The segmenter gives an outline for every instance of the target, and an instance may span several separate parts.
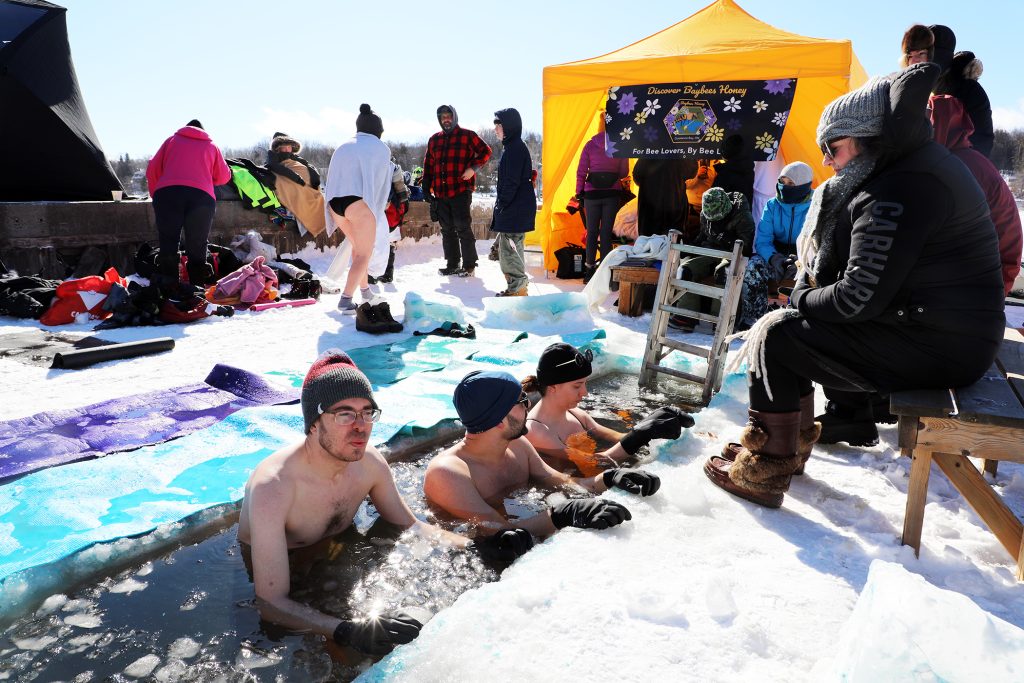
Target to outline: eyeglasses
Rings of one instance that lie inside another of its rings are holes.
[[[380,419],[382,410],[378,409],[367,409],[360,411],[355,411],[348,409],[341,409],[336,411],[322,411],[321,414],[332,415],[336,423],[340,426],[347,426],[353,424],[358,418],[365,423],[375,423]]]
[[[583,353],[577,351],[573,359],[554,365],[554,367],[560,367],[574,363],[579,367],[581,367],[588,362],[592,362],[593,358],[593,351],[587,348]]]
[[[835,144],[840,141],[848,138],[844,136],[828,141],[822,143],[820,148],[823,154],[830,159],[834,160],[838,152],[835,148]]]
[[[525,410],[529,411],[530,407],[530,401],[528,396],[525,392],[521,392],[520,397],[516,404],[522,404]]]

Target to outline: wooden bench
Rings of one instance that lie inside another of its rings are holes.
[[[660,270],[652,267],[618,266],[610,266],[612,281],[620,283],[618,305],[618,312],[623,315],[634,317],[641,316],[645,289],[642,285],[657,285]]]
[[[1024,463],[1024,338],[1018,330],[1007,329],[997,360],[982,379],[969,387],[943,391],[908,391],[893,393],[890,398],[890,411],[899,417],[899,445],[903,454],[912,457],[902,543],[919,550],[931,463],[935,462],[1017,562],[1017,579],[1024,582],[1024,525],[1004,503],[969,457],[982,458],[984,471],[994,475],[999,460]]]

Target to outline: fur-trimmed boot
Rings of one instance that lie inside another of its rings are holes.
[[[821,435],[822,427],[821,422],[815,421],[814,414],[814,390],[800,399],[800,428],[797,449],[797,453],[801,459],[800,464],[794,472],[795,475],[802,475],[806,464],[810,457],[813,447],[818,441]]]
[[[792,474],[801,476],[804,472],[804,466],[809,459],[814,445],[820,437],[822,427],[820,422],[815,421],[814,414],[814,390],[800,399],[800,429],[797,448],[797,453],[801,458],[801,463]],[[713,458],[715,460],[724,460],[732,463],[743,449],[743,444],[731,442],[722,448],[721,455]],[[725,465],[718,463],[719,468]]]
[[[802,461],[797,452],[801,418],[801,412],[777,413],[768,413],[750,409],[748,413],[750,417],[740,440],[742,447],[733,463],[715,456],[705,463],[704,472],[714,484],[735,495],[763,506],[774,508],[780,507],[793,475]]]

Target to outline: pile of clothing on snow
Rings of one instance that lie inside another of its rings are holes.
[[[229,247],[210,244],[208,262],[214,274],[210,282],[189,282],[184,255],[177,279],[160,276],[157,266],[159,250],[143,243],[134,258],[135,274],[125,277],[111,267],[102,272],[60,281],[31,276],[20,276],[0,265],[0,315],[38,320],[48,326],[100,320],[96,329],[194,322],[213,315],[232,316],[235,309],[280,300],[318,299],[324,286],[312,273],[309,264],[299,259],[278,258],[274,247],[265,243],[256,231],[232,238]]]

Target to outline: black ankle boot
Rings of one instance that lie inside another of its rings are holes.
[[[382,283],[391,283],[393,280],[394,266],[396,254],[396,248],[392,242],[390,249],[389,258],[385,272],[377,278],[377,282]]]
[[[816,417],[815,420],[821,423],[821,435],[818,443],[830,444],[845,442],[852,446],[868,447],[877,445],[879,438],[877,429],[869,406],[862,408],[854,408],[828,401],[826,405],[826,412]]]

